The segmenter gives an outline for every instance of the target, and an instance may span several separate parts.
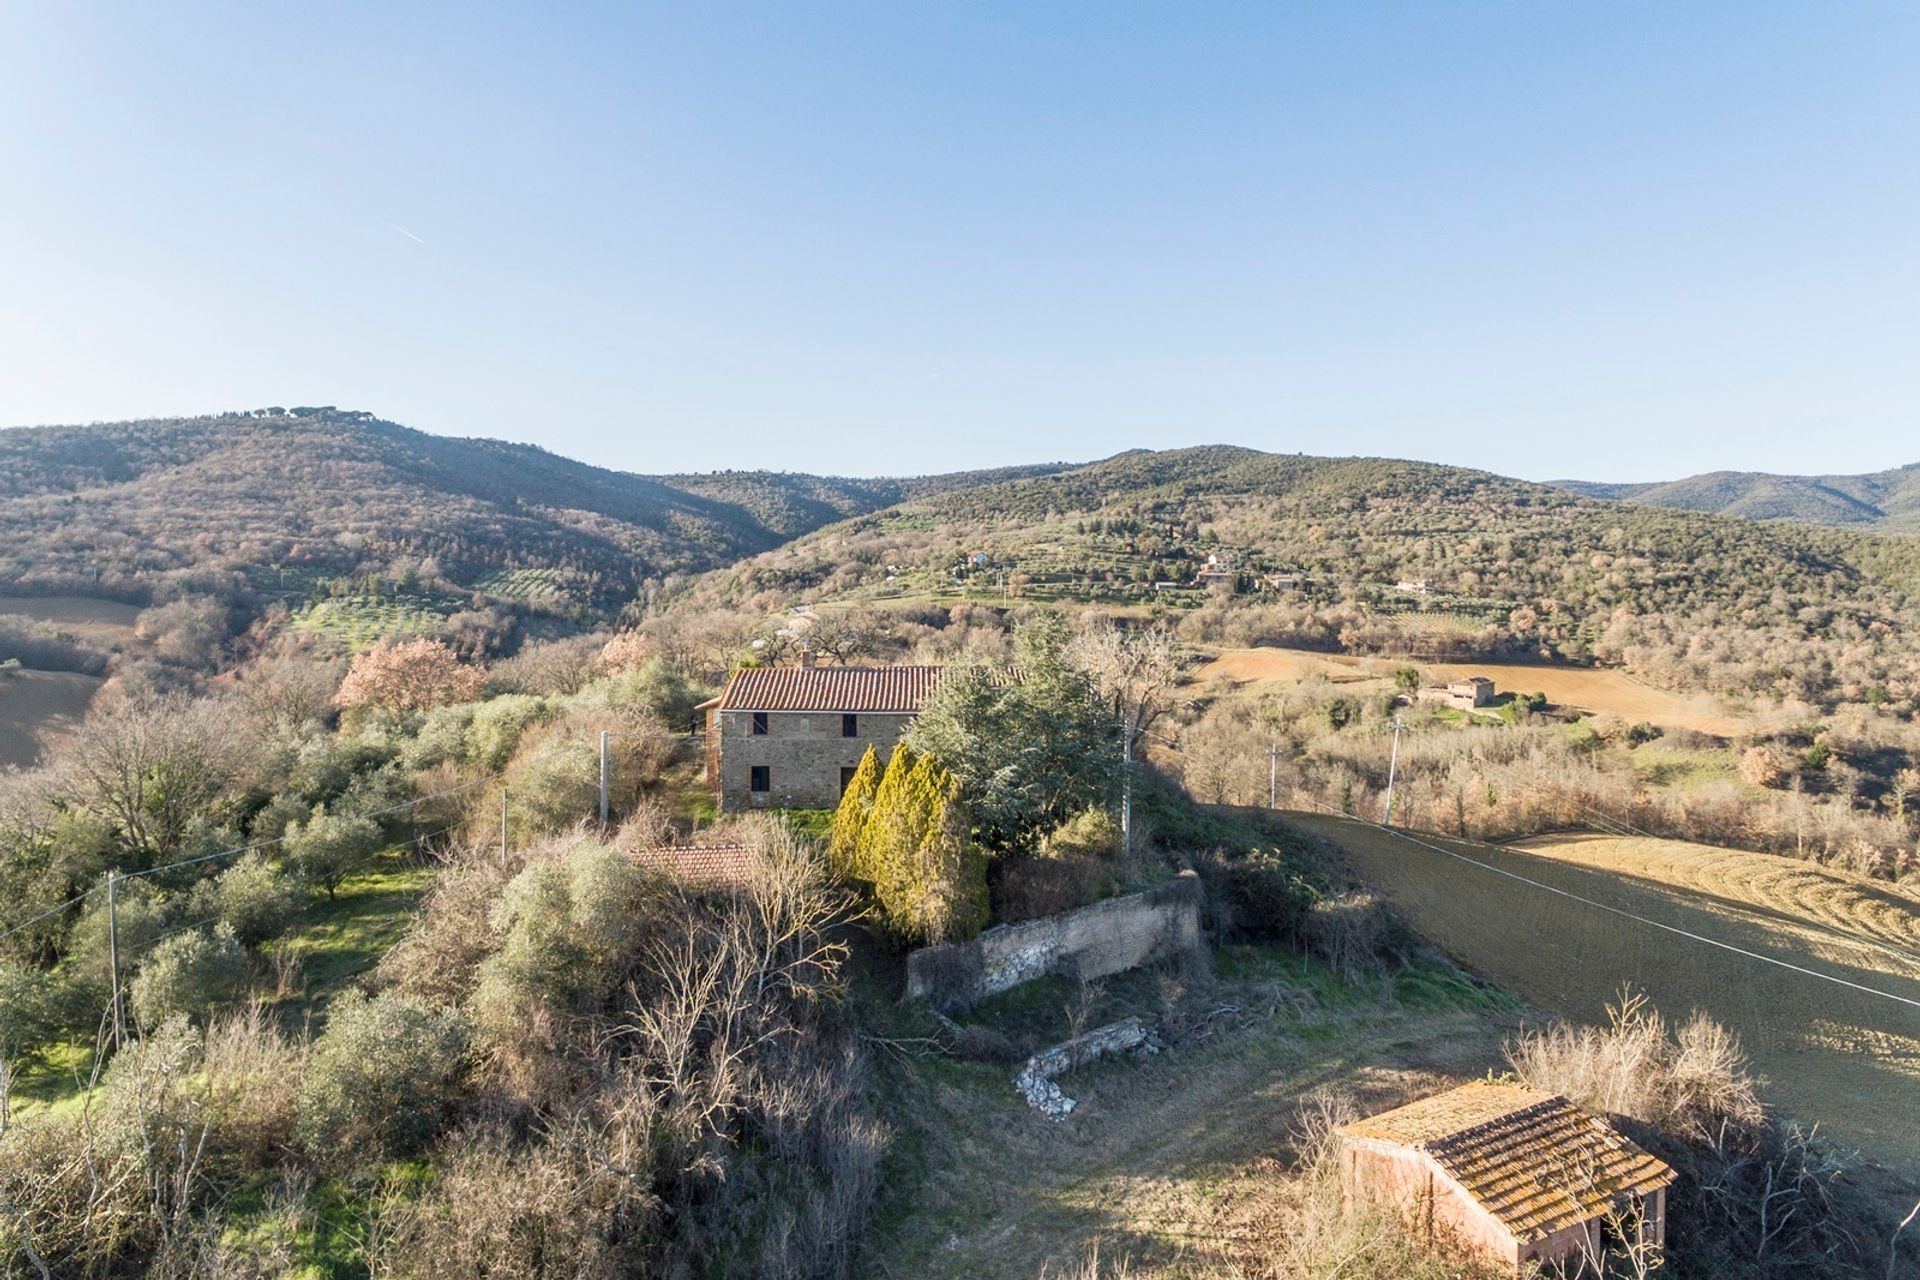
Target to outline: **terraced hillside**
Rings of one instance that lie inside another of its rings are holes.
[[[1632,983],[1666,1011],[1703,1010],[1738,1032],[1766,1082],[1764,1094],[1789,1114],[1909,1176],[1920,1174],[1920,936],[1920,902],[1865,882],[1776,859],[1665,842],[1599,843],[1575,836],[1508,848],[1423,835],[1414,840],[1350,819],[1300,814],[1299,823],[1338,842],[1357,873],[1380,888],[1419,931],[1468,967],[1541,1006],[1577,1019],[1597,1020],[1623,983]]]

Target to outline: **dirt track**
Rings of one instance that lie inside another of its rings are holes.
[[[1378,886],[1422,933],[1462,963],[1536,1004],[1579,1020],[1597,1020],[1625,981],[1644,991],[1671,1017],[1702,1009],[1739,1033],[1766,1085],[1768,1100],[1836,1140],[1911,1176],[1920,1176],[1920,1009],[1737,954],[1534,887],[1352,820],[1298,814],[1295,819],[1346,848],[1355,872]],[[1836,876],[1821,884],[1818,870],[1781,860],[1780,875],[1765,875],[1742,859],[1711,860],[1672,849],[1636,850],[1627,865],[1607,867],[1603,851],[1563,844],[1561,856],[1421,835],[1423,842],[1640,917],[1908,1000],[1920,1000],[1920,954],[1909,954],[1907,940],[1920,936],[1920,904]],[[1676,861],[1693,869],[1673,874]]]
[[[1431,683],[1477,675],[1490,677],[1502,692],[1544,693],[1551,702],[1589,712],[1723,736],[1738,732],[1740,721],[1723,713],[1707,698],[1693,698],[1656,688],[1618,670],[1521,663],[1421,663],[1415,664]],[[1320,676],[1336,683],[1378,682],[1385,689],[1395,669],[1409,665],[1406,661],[1372,659],[1281,648],[1250,648],[1223,651],[1194,675],[1198,684],[1221,677],[1241,684],[1269,680],[1295,682]]]

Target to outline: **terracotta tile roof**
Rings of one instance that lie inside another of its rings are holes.
[[[916,713],[938,683],[945,669],[939,666],[896,666],[875,668],[839,667],[781,667],[747,668],[735,671],[717,704],[724,711],[805,711],[859,713]]]
[[[1612,1125],[1556,1095],[1509,1085],[1477,1082],[1341,1127],[1342,1135],[1409,1147],[1428,1156],[1443,1172],[1498,1219],[1522,1244],[1598,1216],[1623,1195],[1650,1193],[1671,1183],[1676,1176],[1668,1166],[1620,1134]]]
[[[743,843],[703,845],[642,847],[629,852],[636,864],[656,874],[692,887],[743,887],[750,883],[757,855],[751,846]]]

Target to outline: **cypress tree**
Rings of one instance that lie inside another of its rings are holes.
[[[911,942],[944,942],[970,939],[986,922],[988,910],[984,852],[973,843],[957,779],[933,757],[921,756],[900,776],[892,793],[877,803],[872,824],[875,893],[887,931],[899,940]]]
[[[834,873],[848,879],[863,879],[857,871],[864,833],[872,813],[880,783],[882,771],[876,748],[869,744],[838,806],[827,849],[828,864]]]
[[[917,931],[932,943],[957,942],[972,938],[987,923],[989,912],[985,851],[971,839],[969,818],[961,800],[958,779],[936,764],[928,774],[927,811],[914,861],[920,885],[920,902],[914,923]]]
[[[874,886],[884,911],[886,904],[885,886],[893,882],[903,835],[911,824],[912,776],[918,757],[910,748],[903,745],[895,748],[877,789],[870,815],[863,829],[852,863],[852,876]]]

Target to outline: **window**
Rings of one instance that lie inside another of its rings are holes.
[[[770,766],[756,765],[750,767],[750,792],[761,796],[770,792]]]
[[[858,718],[856,714],[844,713],[841,718],[841,737],[846,738],[853,738],[858,736]]]
[[[768,732],[768,713],[762,711],[752,712],[751,727],[751,733],[755,736],[766,736]]]
[[[856,766],[843,766],[840,770],[840,794],[844,796],[856,773]]]

